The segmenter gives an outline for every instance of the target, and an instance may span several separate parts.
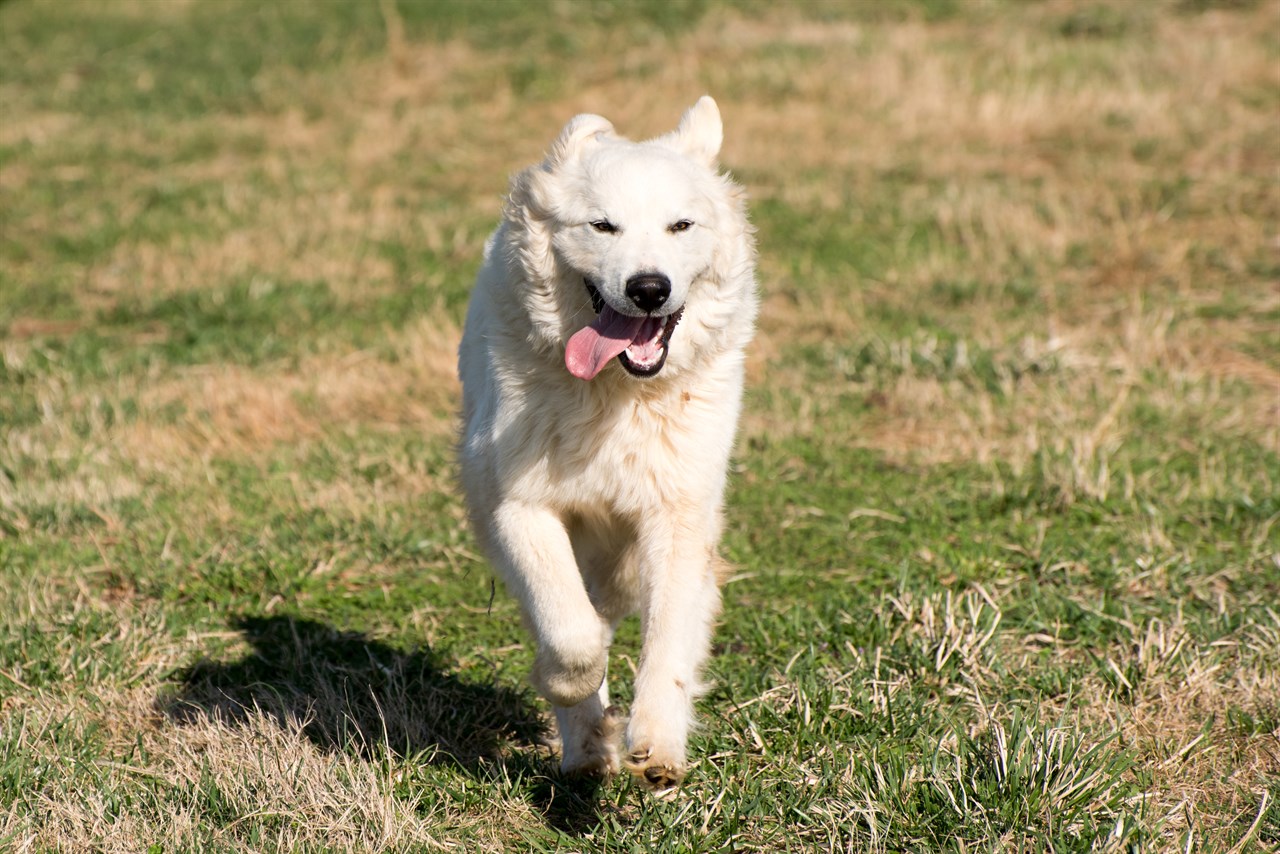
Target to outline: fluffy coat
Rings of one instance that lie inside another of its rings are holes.
[[[518,600],[537,649],[531,682],[554,707],[561,735],[563,770],[608,775],[621,770],[622,712],[609,704],[606,674],[608,648],[619,619],[640,612],[642,648],[630,718],[625,723],[625,763],[643,784],[666,791],[683,779],[695,697],[719,604],[717,547],[726,474],[740,408],[745,348],[752,337],[757,304],[753,238],[741,190],[717,170],[723,128],[715,101],[705,96],[686,112],[675,132],[641,143],[625,140],[599,115],[578,115],[566,125],[542,162],[514,176],[501,225],[488,241],[469,307],[458,363],[464,391],[461,478],[474,530],[507,588]]]

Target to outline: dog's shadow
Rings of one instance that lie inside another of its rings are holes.
[[[552,827],[565,832],[584,832],[599,819],[595,783],[558,778],[551,770],[553,760],[539,747],[547,742],[548,728],[526,693],[490,683],[466,681],[450,671],[446,663],[428,648],[404,652],[360,633],[342,631],[313,620],[285,617],[243,617],[233,623],[253,649],[245,657],[229,662],[203,660],[178,673],[179,686],[156,701],[158,710],[178,725],[211,720],[233,725],[246,723],[252,715],[268,715],[284,727],[295,728],[324,751],[355,753],[370,761],[385,752],[460,769],[476,778],[489,777],[499,764],[529,772],[532,799]]]

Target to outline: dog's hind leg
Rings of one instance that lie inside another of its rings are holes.
[[[586,774],[607,777],[620,771],[619,746],[625,721],[622,711],[616,706],[608,705],[607,680],[595,694],[573,707],[554,707],[562,746],[561,770],[566,773]]]

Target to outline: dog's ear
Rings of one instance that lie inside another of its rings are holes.
[[[579,156],[585,148],[597,141],[599,137],[612,135],[613,126],[606,118],[592,114],[579,114],[570,119],[549,148],[542,163],[528,168],[513,176],[508,199],[508,217],[517,219],[531,214],[536,217],[548,216],[557,206],[557,190],[554,175],[563,164]]]
[[[586,145],[597,140],[598,136],[613,133],[613,125],[606,119],[598,115],[590,114],[580,114],[575,116],[567,123],[551,146],[547,154],[546,165],[553,168],[568,161],[579,154]]]
[[[676,130],[654,140],[669,146],[714,169],[723,139],[723,126],[717,104],[709,95],[704,95],[684,113]]]

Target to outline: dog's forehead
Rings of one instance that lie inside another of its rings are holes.
[[[663,145],[620,141],[600,146],[586,157],[582,163],[587,184],[598,200],[619,203],[632,199],[650,204],[657,198],[666,198],[676,204],[689,203],[701,196],[706,177],[699,165]]]

